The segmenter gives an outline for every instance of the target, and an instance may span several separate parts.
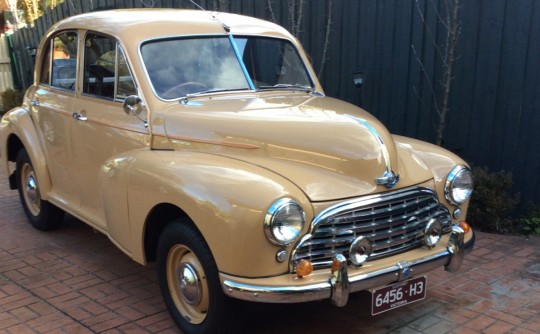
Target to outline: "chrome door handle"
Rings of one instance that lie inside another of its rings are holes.
[[[72,117],[77,120],[80,121],[87,121],[88,119],[87,117],[82,114],[76,112],[72,114]]]

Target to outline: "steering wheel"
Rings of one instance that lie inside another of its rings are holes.
[[[193,82],[187,82],[179,84],[170,88],[161,95],[166,98],[175,98],[188,95],[187,94],[208,90],[208,86],[200,82],[196,82],[192,81]]]

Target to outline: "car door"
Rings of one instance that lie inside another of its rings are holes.
[[[122,166],[105,165],[109,159],[129,151],[149,147],[149,133],[144,121],[139,118],[127,115],[123,109],[123,102],[127,96],[137,95],[137,89],[122,49],[114,38],[89,31],[84,38],[82,70],[81,92],[74,107],[72,129],[72,139],[74,146],[74,155],[79,176],[78,180],[81,203],[81,214],[98,228],[104,230],[119,244],[124,246],[128,243],[129,229],[127,218],[127,190],[121,187],[115,188],[114,194],[103,194],[98,177],[101,167],[109,170],[107,182],[115,182],[115,168],[122,168]],[[106,206],[113,212],[106,214]]]
[[[55,203],[68,208],[77,208],[79,204],[77,183],[76,167],[74,163],[73,148],[71,140],[71,112],[76,99],[76,82],[78,47],[78,35],[76,31],[62,31],[52,36],[46,43],[41,54],[39,78],[31,102],[31,114],[39,130],[39,134],[52,183],[52,189],[49,196]]]

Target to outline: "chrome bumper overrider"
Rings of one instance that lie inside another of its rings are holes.
[[[290,303],[303,302],[326,299],[331,299],[336,306],[343,306],[347,304],[349,294],[355,292],[386,285],[415,276],[422,274],[442,266],[448,271],[456,271],[460,268],[464,254],[468,253],[473,248],[475,240],[474,234],[468,242],[464,244],[464,231],[455,225],[450,236],[445,250],[435,254],[413,261],[405,261],[399,262],[392,266],[365,274],[348,277],[347,261],[343,255],[337,253],[334,259],[340,265],[332,270],[327,281],[299,286],[266,286],[247,284],[233,281],[230,276],[222,275],[221,279],[224,292],[234,298],[251,301],[273,303]]]

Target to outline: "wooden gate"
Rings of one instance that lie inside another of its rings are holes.
[[[0,93],[5,91],[9,88],[13,88],[13,80],[9,50],[7,41],[6,37],[3,33],[0,37]],[[1,107],[2,101],[0,97],[0,110],[4,109]]]

